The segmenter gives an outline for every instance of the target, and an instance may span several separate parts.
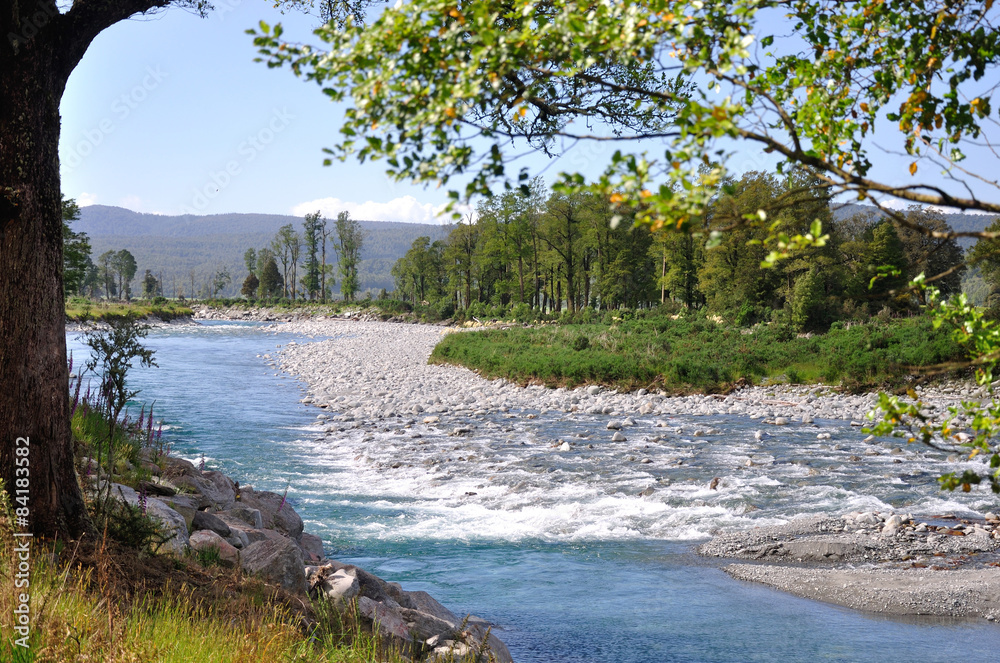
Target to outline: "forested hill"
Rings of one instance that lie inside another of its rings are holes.
[[[991,224],[996,217],[991,215],[960,213],[943,213],[941,215],[951,228],[958,232],[974,232],[981,231]],[[850,203],[833,205],[834,218],[840,220],[845,219],[855,214],[874,210],[874,207]],[[963,249],[968,249],[976,240],[969,238],[961,238],[957,240]]]
[[[169,216],[139,213],[119,207],[93,205],[81,208],[81,218],[72,224],[72,230],[89,234],[94,259],[107,250],[127,249],[136,257],[139,278],[148,268],[158,277],[162,276],[165,293],[170,297],[178,287],[190,295],[192,271],[196,289],[221,268],[226,267],[234,279],[225,294],[237,294],[246,272],[242,256],[248,247],[258,249],[268,245],[280,227],[290,223],[301,233],[303,218],[285,215],[261,214],[229,214],[202,216]],[[406,252],[417,237],[428,236],[433,240],[446,238],[449,226],[361,220],[365,236],[359,273],[362,291],[393,290],[392,265]],[[328,248],[327,262],[337,262]]]

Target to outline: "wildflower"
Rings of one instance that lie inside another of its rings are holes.
[[[71,408],[71,413],[70,418],[72,419],[73,415],[74,415],[78,405],[81,386],[82,384],[82,375],[78,377]]]
[[[146,490],[145,486],[142,486],[140,491],[139,498],[139,504],[143,515],[146,515],[147,511]]]
[[[282,498],[281,502],[277,511],[280,512],[286,501],[288,489],[290,484],[285,486],[287,487],[286,488],[282,497]]]

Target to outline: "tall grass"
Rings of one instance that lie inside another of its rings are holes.
[[[675,320],[665,315],[603,324],[582,324],[500,329],[450,334],[432,351],[431,362],[464,365],[492,378],[501,377],[520,383],[535,382],[557,387],[596,383],[630,391],[639,388],[662,389],[670,393],[715,392],[727,389],[741,380],[757,383],[764,378],[837,384],[856,389],[895,385],[918,368],[960,359],[963,352],[944,329],[935,329],[924,317],[835,327],[826,334],[806,338],[797,336],[786,326],[775,324],[746,329],[720,324],[695,316]]]
[[[16,645],[13,618],[17,597],[12,585],[17,566],[9,505],[4,501],[0,508],[0,580],[5,586],[0,595],[0,661],[15,663],[128,662],[243,663],[309,661],[320,663],[361,663],[405,660],[371,634],[351,611],[340,613],[326,604],[308,604],[273,589],[254,578],[241,578],[238,571],[206,570],[182,561],[137,556],[135,552],[121,549],[109,540],[63,546],[36,541],[32,545],[30,588],[15,590],[31,592],[30,634],[27,648]],[[7,497],[0,484],[0,499]]]
[[[193,310],[182,304],[160,298],[150,301],[117,302],[95,301],[80,297],[72,297],[66,301],[66,317],[68,321],[77,322],[101,321],[108,316],[120,316],[131,314],[140,319],[155,318],[165,321],[193,315]]]

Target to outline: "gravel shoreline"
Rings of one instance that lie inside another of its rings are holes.
[[[520,412],[529,417],[549,411],[649,417],[680,415],[741,415],[775,427],[818,419],[836,419],[860,426],[877,401],[876,394],[847,395],[824,386],[773,385],[746,388],[725,396],[669,397],[644,391],[622,393],[596,386],[567,389],[522,387],[503,380],[487,380],[462,367],[427,365],[427,357],[443,334],[455,332],[441,327],[338,319],[298,319],[281,325],[280,331],[333,339],[289,344],[261,357],[276,367],[303,380],[309,389],[303,401],[326,409],[329,423],[346,422],[373,426],[390,417],[422,418],[425,424],[499,412]],[[949,515],[929,519],[889,513],[856,513],[837,518],[817,518],[722,535],[698,548],[701,555],[754,560],[724,568],[735,579],[760,583],[800,596],[873,613],[1000,620],[1000,540],[1000,521],[985,517],[957,519]],[[972,383],[950,382],[917,389],[922,399],[940,413],[964,400],[983,398],[984,394]]]

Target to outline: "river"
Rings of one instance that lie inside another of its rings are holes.
[[[608,417],[556,412],[509,412],[469,417],[467,435],[406,418],[377,425],[347,424],[325,437],[317,408],[301,404],[303,386],[270,366],[261,356],[301,336],[265,332],[250,322],[155,328],[147,340],[160,367],[134,370],[132,384],[153,407],[176,454],[225,472],[242,483],[287,494],[310,531],[322,537],[329,557],[364,567],[408,590],[426,590],[458,614],[470,612],[493,622],[518,663],[646,663],[692,661],[996,661],[1000,627],[992,624],[879,618],[731,580],[716,561],[696,556],[694,546],[717,530],[782,522],[798,513],[842,513],[857,509],[938,513],[988,509],[994,496],[940,494],[936,487],[937,460],[928,454],[886,449],[878,456],[865,456],[864,435],[843,421],[818,421],[816,426],[792,426],[773,438],[755,439],[760,423],[741,416],[673,417],[666,421],[638,420],[628,437],[650,440],[642,447],[617,445],[597,433]],[[67,336],[78,366],[87,358],[75,332]],[[572,453],[555,453],[552,447],[561,440],[573,441]],[[817,440],[817,430],[831,433],[831,440]],[[708,484],[715,476],[723,478],[715,491]]]

